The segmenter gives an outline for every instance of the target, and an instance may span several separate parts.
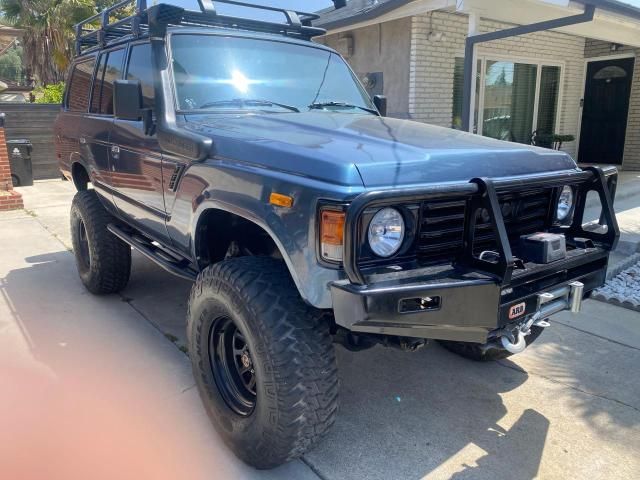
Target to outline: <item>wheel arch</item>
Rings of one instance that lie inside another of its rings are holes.
[[[212,237],[206,233],[207,227],[215,221],[223,220],[231,223],[225,223],[226,233],[230,225],[241,223],[243,227],[249,228],[254,234],[260,232],[270,241],[286,265],[290,275],[303,299],[308,302],[292,260],[283,242],[263,220],[251,212],[225,203],[217,202],[210,202],[205,205],[201,205],[197,212],[191,230],[193,257],[201,268],[216,261],[221,260],[220,255],[227,253],[221,251],[224,246],[218,250],[218,257],[210,258],[202,255],[212,246],[206,244]]]
[[[74,161],[71,166],[71,175],[72,179],[77,191],[84,191],[88,189],[89,182],[91,184],[91,179],[88,170],[84,164],[79,161]]]

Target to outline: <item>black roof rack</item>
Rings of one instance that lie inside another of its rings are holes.
[[[103,48],[108,45],[129,36],[135,38],[146,34],[164,35],[168,25],[179,26],[223,27],[231,29],[276,34],[308,40],[315,36],[324,34],[326,30],[312,26],[312,21],[320,17],[315,14],[262,5],[257,5],[235,0],[198,0],[201,11],[193,11],[167,4],[160,4],[147,8],[146,0],[124,0],[75,25],[76,41],[76,54],[79,55],[95,49]],[[221,15],[216,12],[215,4],[226,4],[266,11],[282,13],[287,23],[271,22],[246,18]],[[122,18],[117,17],[127,13],[126,9],[131,9],[135,4],[135,13]],[[344,0],[333,0],[336,8],[344,7]]]

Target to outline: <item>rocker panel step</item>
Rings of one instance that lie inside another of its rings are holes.
[[[151,260],[170,273],[187,280],[194,282],[197,276],[197,272],[190,268],[186,259],[180,260],[171,260],[172,256],[154,245],[139,234],[135,233],[130,234],[113,224],[108,224],[108,230],[123,241],[137,250],[146,257]]]

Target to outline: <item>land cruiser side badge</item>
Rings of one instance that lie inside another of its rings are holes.
[[[521,303],[517,304],[510,307],[509,314],[509,320],[514,319],[524,314],[526,309],[526,305],[524,301]]]

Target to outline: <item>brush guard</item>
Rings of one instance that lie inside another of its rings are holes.
[[[533,326],[546,328],[548,317],[563,310],[579,311],[583,295],[604,284],[609,253],[617,244],[619,233],[613,207],[617,176],[616,168],[591,167],[583,170],[499,180],[476,178],[467,183],[451,184],[417,188],[366,192],[356,197],[347,210],[345,225],[344,269],[347,278],[330,284],[336,324],[353,332],[478,343],[520,352],[526,344],[525,338]],[[467,195],[470,208],[465,216],[463,250],[454,263],[436,266],[420,266],[413,269],[395,271],[368,269],[363,273],[358,258],[363,239],[362,214],[367,210],[393,205],[418,203],[428,199],[454,199]],[[525,263],[513,256],[500,206],[498,194],[522,191],[538,187],[558,188],[571,184],[577,191],[573,220],[569,226],[554,226],[549,231],[563,234],[574,247],[565,258],[547,264]],[[475,211],[486,208],[497,245],[496,255],[474,255]],[[583,228],[587,192],[596,191],[602,204],[601,224],[608,228],[596,231]]]

